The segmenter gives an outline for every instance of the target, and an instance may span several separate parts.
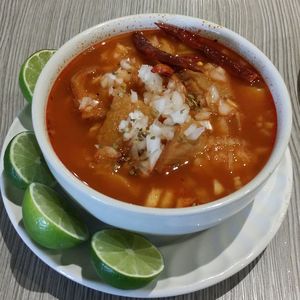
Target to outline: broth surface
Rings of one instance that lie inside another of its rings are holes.
[[[232,111],[238,112],[223,116],[210,112],[209,121],[213,129],[207,130],[199,138],[203,138],[205,144],[201,151],[191,157],[187,155],[186,162],[171,165],[158,170],[154,168],[151,173],[146,176],[132,173],[128,168],[103,160],[95,159],[99,147],[99,131],[106,118],[94,119],[82,114],[78,109],[78,105],[74,105],[74,76],[83,70],[91,69],[85,80],[83,97],[107,98],[110,103],[113,97],[108,95],[107,91],[98,83],[99,76],[109,72],[115,72],[120,66],[120,59],[134,59],[137,65],[145,64],[154,65],[153,61],[145,58],[135,47],[132,40],[132,33],[125,33],[97,44],[84,51],[68,64],[60,74],[54,84],[50,94],[47,109],[47,127],[52,145],[56,153],[65,166],[76,176],[86,184],[104,194],[123,201],[136,204],[157,207],[180,207],[196,205],[210,202],[233,192],[253,179],[263,167],[267,161],[272,150],[276,134],[276,111],[271,94],[263,80],[257,86],[252,86],[237,78],[226,73],[232,96],[229,100],[233,102]],[[144,31],[145,35],[151,42],[167,52],[183,55],[191,55],[196,52],[180,42],[158,30]],[[136,91],[140,98],[146,89],[140,84],[132,80],[127,84],[132,90]],[[239,56],[216,42],[207,40],[207,43],[213,45],[230,56],[242,60]],[[196,74],[183,71],[178,71],[180,80]],[[119,46],[125,47],[125,51],[118,51]],[[176,146],[172,151],[177,153],[180,149]],[[167,147],[168,142],[164,142],[164,151]],[[198,113],[191,108],[193,115]],[[161,164],[159,160],[156,165]]]

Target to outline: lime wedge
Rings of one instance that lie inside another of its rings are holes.
[[[24,189],[32,182],[38,182],[46,184],[53,187],[56,183],[54,178],[50,172],[46,163],[44,159],[41,151],[36,140],[34,133],[29,131],[25,131],[15,136],[11,141],[5,151],[4,160],[4,169],[7,176],[11,178],[15,185],[20,188]]]
[[[37,80],[43,68],[50,58],[55,52],[57,50],[51,50],[45,49],[34,53],[30,57],[26,59],[21,68],[19,76],[19,84],[22,92],[27,101],[31,103],[34,90]]]
[[[23,220],[25,228],[30,237],[37,243],[42,246],[51,249],[64,249],[72,247],[87,240],[89,236],[86,226],[80,221],[68,213],[62,206],[62,200],[58,194],[52,189],[40,183],[31,183],[28,187],[25,193],[22,205]]]
[[[91,259],[96,271],[102,280],[115,287],[122,289],[137,289],[147,284],[160,274],[164,268],[163,259],[158,249],[146,239],[139,235],[127,231],[116,229],[108,229],[97,232],[93,235],[91,243]]]

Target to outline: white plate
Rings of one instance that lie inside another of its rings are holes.
[[[156,241],[165,259],[165,270],[157,280],[142,289],[130,291],[121,290],[108,286],[99,279],[92,268],[89,259],[89,251],[87,243],[74,249],[58,252],[43,249],[32,242],[24,230],[21,221],[22,217],[21,210],[22,191],[15,189],[3,174],[3,160],[4,150],[12,137],[20,131],[32,129],[29,106],[27,106],[13,123],[5,139],[1,155],[0,171],[1,175],[1,188],[4,204],[8,215],[16,231],[29,248],[42,260],[52,268],[70,279],[90,288],[108,293],[125,296],[140,297],[161,297],[172,296],[192,292],[215,284],[229,277],[243,268],[257,257],[264,249],[274,236],[283,220],[289,204],[292,186],[292,164],[289,149],[279,166],[259,193],[253,203],[236,215],[219,225],[203,232],[171,240]],[[88,216],[88,224],[92,233],[104,225]]]

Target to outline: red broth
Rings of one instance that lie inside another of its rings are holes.
[[[166,140],[160,137],[161,154],[153,166],[144,171],[140,167],[142,160],[131,159],[133,139],[124,141],[126,135],[118,128],[121,120],[129,122],[128,113],[138,109],[148,116],[149,124],[155,119],[162,124],[167,118],[166,113],[159,116],[151,104],[146,105],[144,96],[147,89],[137,74],[142,64],[154,65],[156,62],[147,58],[136,49],[132,40],[132,33],[125,33],[94,45],[80,54],[67,65],[59,75],[51,90],[47,107],[47,126],[50,139],[55,152],[66,167],[83,182],[98,191],[119,200],[139,205],[155,207],[181,207],[197,205],[210,202],[236,191],[255,177],[266,163],[271,153],[275,140],[277,124],[275,106],[270,92],[263,80],[252,86],[225,71],[225,77],[220,80],[219,76],[224,76],[224,70],[204,60],[200,63],[207,69],[206,74],[174,68],[175,74],[171,82],[179,82],[175,89],[184,86],[179,92],[185,104],[189,106],[189,116],[184,123],[165,126],[175,136]],[[144,31],[145,36],[158,48],[174,55],[195,55],[195,51],[158,30]],[[123,75],[131,78],[124,79],[122,88],[113,86],[109,91],[106,80],[104,74]],[[226,54],[247,64],[235,53],[218,43],[208,40],[207,42]],[[163,89],[166,90],[171,77],[160,75],[162,79]],[[129,68],[123,61],[127,59],[135,64]],[[205,124],[204,132],[197,137],[202,127],[198,124]],[[125,72],[120,66],[121,59],[125,68],[130,69]],[[152,102],[157,96],[155,90],[151,95]],[[117,101],[124,101],[124,105],[119,105]],[[136,94],[139,104],[134,102]],[[168,90],[159,94],[165,93],[168,97]],[[137,93],[132,96],[131,90]],[[126,102],[130,107],[125,107]],[[192,131],[191,135],[186,134]]]

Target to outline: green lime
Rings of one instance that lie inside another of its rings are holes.
[[[98,274],[102,279],[104,281],[117,288],[124,289],[137,289],[147,284],[160,274],[164,268],[163,258],[157,248],[142,236],[127,231],[116,229],[108,229],[97,232],[93,235],[91,243],[91,260]]]
[[[37,243],[42,246],[51,249],[64,249],[72,247],[87,240],[89,236],[86,226],[82,222],[71,215],[62,207],[63,199],[52,189],[40,183],[31,183],[25,192],[22,207],[23,220],[25,228],[30,237]]]
[[[44,159],[41,151],[36,140],[34,133],[30,131],[26,131],[18,134],[11,140],[5,151],[4,158],[4,169],[7,176],[11,178],[15,185],[20,188],[24,189],[32,182],[38,182],[46,184],[50,186],[55,186],[56,182],[49,169]]]
[[[51,50],[45,49],[36,52],[26,59],[21,68],[19,76],[19,84],[22,92],[27,101],[31,103],[34,90],[37,80],[43,68],[48,61],[55,52],[57,50]]]

